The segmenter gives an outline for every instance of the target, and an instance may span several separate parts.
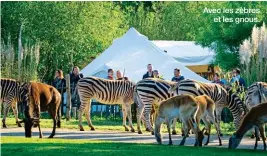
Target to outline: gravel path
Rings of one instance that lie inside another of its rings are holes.
[[[56,133],[55,138],[74,139],[80,139],[99,140],[103,140],[116,142],[133,143],[156,143],[155,137],[150,134],[151,133],[145,132],[143,133],[145,134],[140,135],[136,133],[127,132],[109,131],[98,131],[100,130],[92,131],[86,131],[82,132],[77,130],[71,129],[57,129]],[[1,132],[1,136],[24,136],[24,128],[7,128],[3,129],[2,127]],[[248,149],[253,149],[255,141],[256,140],[245,137],[242,141],[239,147],[239,148]],[[219,147],[218,145],[218,141],[217,136],[211,136],[211,138],[209,146]],[[181,135],[173,135],[173,141],[174,145],[178,145],[182,139]],[[50,134],[52,130],[51,128],[42,128],[43,133],[44,137],[48,137]],[[228,140],[230,136],[226,136],[222,137],[223,146],[221,147],[227,148],[228,146]],[[187,137],[186,145],[192,146],[194,142],[194,137],[192,134],[188,139]],[[168,136],[165,132],[163,138],[164,144],[168,144]],[[34,127],[33,132],[33,137],[38,137],[38,129]],[[261,140],[259,143],[258,149],[263,149],[263,145]],[[205,138],[203,142],[205,143]]]

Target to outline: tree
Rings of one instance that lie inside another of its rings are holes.
[[[123,15],[120,11],[119,7],[114,6],[112,2],[96,2],[92,3],[88,2],[3,2],[1,8],[2,31],[3,35],[2,39],[6,41],[8,34],[11,34],[12,39],[10,40],[17,46],[19,28],[21,24],[24,24],[23,37],[23,43],[28,40],[40,41],[40,63],[38,67],[39,78],[49,81],[53,78],[54,71],[59,68],[63,69],[65,72],[69,72],[69,68],[74,64],[79,66],[83,66],[89,62],[93,56],[96,56],[111,44],[114,38],[121,36],[128,28],[125,24]]]

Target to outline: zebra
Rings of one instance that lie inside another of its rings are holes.
[[[150,131],[153,133],[151,126],[152,127],[150,120],[146,119],[150,119],[151,111],[153,107],[157,107],[158,106],[160,102],[169,98],[173,97],[173,94],[168,92],[168,91],[172,85],[173,86],[177,83],[165,80],[154,78],[147,78],[140,81],[136,84],[135,94],[137,95],[136,98],[138,106],[137,109],[137,125],[138,133],[142,135],[141,126],[141,122],[143,111],[146,120],[145,125],[146,123],[146,131]],[[173,134],[177,134],[174,128],[176,126],[173,126]]]
[[[131,132],[135,132],[132,123],[131,106],[134,102],[134,97],[133,92],[134,94],[135,85],[133,82],[126,80],[109,80],[91,76],[89,77],[83,78],[78,81],[76,88],[78,92],[80,98],[81,104],[79,110],[79,125],[80,131],[84,131],[84,129],[82,125],[82,116],[85,111],[86,118],[88,123],[88,126],[92,129],[90,130],[95,130],[95,129],[91,122],[90,116],[91,102],[92,98],[96,99],[97,101],[102,103],[105,104],[120,104],[122,105],[123,117],[123,126],[125,129],[125,131],[129,131],[128,127],[126,125],[126,117],[128,117],[129,125],[131,129]]]
[[[248,87],[247,92],[245,98],[245,103],[247,107],[249,110],[253,107],[261,103],[267,102],[267,83],[265,82],[256,82],[254,83]]]
[[[17,102],[25,102],[27,101],[28,85],[27,83],[20,83],[13,79],[0,78],[1,84],[0,88],[1,92],[1,99],[0,101],[3,102],[4,108],[4,115],[2,120],[3,126],[3,128],[7,128],[6,123],[6,118],[10,108],[11,106],[15,117],[16,123],[19,126],[17,127],[22,127],[19,121],[18,116]]]
[[[250,110],[255,106],[256,106],[261,103],[267,102],[267,83],[265,82],[256,82],[254,83],[248,87],[247,92],[245,98],[245,103],[248,110]],[[255,134],[253,132],[251,138],[254,138],[256,133],[257,134],[259,134],[258,131],[259,131],[258,128],[255,128]],[[258,138],[259,140],[259,137]]]
[[[206,95],[210,97],[215,102],[216,106],[216,117],[218,124],[220,124],[222,108],[228,107],[232,113],[234,117],[234,124],[236,128],[238,128],[241,120],[246,110],[244,105],[240,98],[236,94],[231,92],[227,92],[223,87],[217,84],[208,83],[204,83],[189,79],[178,82],[169,82],[169,86],[168,86],[160,80],[154,79],[145,79],[137,82],[136,88],[139,98],[144,104],[147,128],[148,126],[153,135],[153,129],[148,119],[151,108],[152,102],[156,96],[164,98],[168,98],[172,96],[185,94],[194,95],[192,96]],[[143,109],[142,107],[137,111],[138,115],[142,113]],[[176,126],[173,126],[174,131]],[[139,120],[138,125],[139,127]]]

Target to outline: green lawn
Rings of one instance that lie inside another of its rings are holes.
[[[95,126],[96,130],[103,130],[120,131],[124,131],[124,127],[122,125],[122,120],[118,119],[119,120],[105,119],[106,118],[93,117],[92,120],[93,125]],[[61,125],[62,128],[73,129],[78,129],[78,120],[73,119],[69,121],[63,120],[61,120],[62,124]],[[227,124],[225,123],[221,123],[221,127],[223,134],[232,135],[234,131],[234,127],[232,123]],[[41,119],[41,123],[40,123],[42,128],[52,128],[52,120],[50,119]],[[7,126],[10,127],[16,127],[15,120],[14,118],[7,118]],[[84,125],[85,130],[89,130],[89,127],[87,126],[87,122],[85,118],[83,120],[83,127]],[[181,132],[181,124],[179,123],[178,122],[176,128],[177,126],[178,133]],[[212,134],[216,134],[215,128],[213,126],[212,129]],[[164,125],[163,130],[163,132],[167,132],[166,125]],[[134,123],[134,127],[136,130],[136,123]],[[144,126],[143,126],[142,130],[145,131]],[[203,125],[200,126],[203,127]]]
[[[193,156],[203,156],[207,155],[218,156],[251,156],[262,155],[266,156],[266,152],[258,150],[248,150],[244,149],[240,150],[231,150],[224,148],[200,147],[176,146],[161,145],[151,144],[144,144],[122,143],[115,143],[104,141],[71,140],[65,139],[44,139],[17,137],[1,137],[1,151],[3,156],[21,155],[30,156],[36,155],[49,156],[55,155],[60,156],[64,156],[75,155],[80,156],[84,155],[99,156],[105,155],[118,156],[124,155],[131,156],[135,155],[142,156],[142,155],[157,156],[175,155],[176,156],[180,155]]]

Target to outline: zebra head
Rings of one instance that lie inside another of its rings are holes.
[[[258,88],[260,95],[261,99],[260,103],[267,102],[267,83],[263,82],[258,82],[257,85],[259,89]]]
[[[233,120],[236,129],[238,129],[241,123],[243,118],[246,114],[248,111],[247,107],[246,106],[237,94],[232,92],[233,91],[229,91],[228,94],[227,99],[228,103],[228,107],[231,111],[233,113],[234,121]]]

